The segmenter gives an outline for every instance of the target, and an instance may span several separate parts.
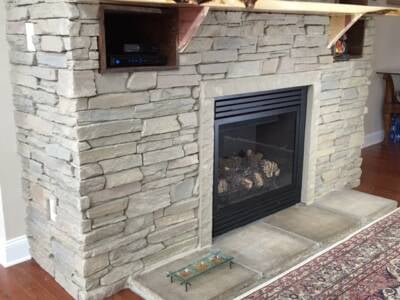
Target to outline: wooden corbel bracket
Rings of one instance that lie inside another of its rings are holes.
[[[188,45],[191,40],[198,30],[203,21],[207,15],[209,11],[210,7],[196,6],[189,6],[185,7],[179,7],[179,33],[178,48],[178,52],[183,52]]]
[[[331,17],[330,30],[330,40],[327,48],[330,49],[354,24],[365,14],[361,13],[356,13],[358,14],[344,15],[332,15]]]

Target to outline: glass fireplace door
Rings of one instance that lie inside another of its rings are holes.
[[[217,167],[216,180],[216,210],[248,199],[260,194],[291,186],[294,181],[294,168],[296,144],[296,111],[264,118],[237,122],[221,125],[219,130]]]

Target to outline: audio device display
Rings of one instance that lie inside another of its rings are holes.
[[[166,56],[160,54],[160,48],[154,45],[149,44],[137,43],[125,43],[123,46],[123,54],[111,54],[109,57],[109,67],[119,67],[142,66],[152,66],[156,65],[161,66],[167,64],[167,60]]]
[[[124,53],[158,53],[160,52],[160,48],[154,45],[139,43],[126,43],[123,45],[123,49]]]
[[[110,67],[119,67],[140,66],[161,65],[165,65],[167,62],[167,57],[157,54],[135,53],[130,53],[132,54],[110,55],[110,61],[109,63]]]

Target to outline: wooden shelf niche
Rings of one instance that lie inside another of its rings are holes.
[[[335,39],[335,43],[344,39],[347,45],[347,49],[346,54],[342,55],[335,53],[335,44],[331,45],[333,54],[336,61],[341,61],[353,59],[362,57],[363,52],[365,29],[365,21],[362,14],[351,14],[343,16],[332,16],[331,26],[334,28],[339,28],[340,38],[339,36]],[[342,4],[349,5],[368,6],[368,1],[366,0],[338,0],[337,3]]]
[[[343,61],[352,59],[361,58],[363,54],[364,41],[365,31],[365,20],[362,18],[358,18],[351,20],[350,15],[344,18],[347,25],[343,27],[345,31],[341,33],[339,39],[335,40],[335,44],[332,44],[332,50],[334,57],[335,61]],[[346,54],[342,55],[336,53],[335,49],[337,40],[341,40],[344,38],[347,45],[347,49]]]
[[[111,72],[136,71],[163,70],[174,69],[178,66],[177,44],[178,42],[178,20],[179,16],[177,7],[147,7],[115,5],[101,5],[100,10],[100,34],[99,38],[100,68],[100,73]]]

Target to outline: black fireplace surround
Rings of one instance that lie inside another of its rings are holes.
[[[307,86],[271,91],[236,95],[216,98],[215,103],[214,181],[213,192],[213,237],[261,218],[299,202],[301,198],[302,176],[307,95]]]

